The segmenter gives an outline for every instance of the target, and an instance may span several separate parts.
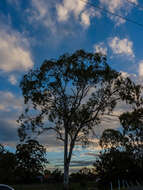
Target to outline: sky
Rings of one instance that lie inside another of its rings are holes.
[[[45,59],[57,58],[64,53],[71,53],[79,49],[83,49],[92,52],[101,52],[107,55],[107,63],[113,68],[122,73],[122,75],[131,77],[135,81],[141,83],[143,78],[143,2],[140,0],[51,0],[0,0],[0,85],[0,142],[12,151],[19,142],[17,131],[18,126],[16,121],[23,109],[23,99],[21,89],[18,87],[23,75],[33,68],[36,68],[42,64]],[[50,133],[39,137],[40,142],[44,144],[47,148],[47,157],[50,161],[49,168],[59,167],[63,167],[63,146],[55,138],[54,134]],[[85,166],[91,166],[95,160],[99,147],[95,138],[94,143],[85,149],[81,148],[78,144],[75,148],[71,165],[71,168],[76,169]],[[116,119],[109,122],[110,118],[105,118],[101,126],[96,131],[99,135],[103,129],[108,127],[113,128],[119,128],[119,123]],[[120,105],[117,111],[122,111],[124,106]],[[126,17],[128,19],[122,19]]]

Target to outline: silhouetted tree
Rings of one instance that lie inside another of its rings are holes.
[[[4,154],[3,153],[5,150],[3,145],[1,143],[0,146],[0,154]]]
[[[44,171],[44,164],[48,163],[46,157],[46,149],[41,145],[40,145],[38,141],[34,140],[29,140],[25,142],[27,143],[22,144],[18,144],[16,148],[16,156],[18,164],[17,167],[17,174],[22,177],[26,180],[29,180],[34,177],[38,175]]]
[[[112,148],[99,153],[99,158],[95,161],[94,165],[95,169],[100,180],[100,184],[103,186],[109,184],[111,181],[115,183],[114,184],[118,185],[118,180],[120,179],[129,180],[127,179],[134,180],[135,173],[134,172],[137,166],[132,156],[128,152],[119,150],[114,148]]]
[[[0,183],[14,183],[16,179],[15,176],[15,174],[17,163],[16,159],[15,154],[7,151],[3,151],[3,154],[1,151],[0,156]]]
[[[100,152],[99,159],[98,158],[94,165],[96,169],[96,171],[102,180],[101,183],[105,182],[109,182],[111,180],[118,180],[118,178],[126,179],[134,181],[137,179],[142,181],[143,171],[143,116],[142,101],[142,97],[140,97],[140,100],[136,106],[133,111],[123,113],[119,118],[123,128],[123,134],[119,131],[111,129],[107,129],[103,132],[99,143],[103,150]]]
[[[114,148],[115,149],[122,149],[122,150],[124,149],[125,151],[125,147],[128,142],[128,138],[124,136],[125,135],[120,132],[120,131],[112,129],[107,129],[105,130],[104,130],[100,138],[99,145],[100,143],[101,148],[106,149]]]
[[[120,99],[130,104],[134,101],[138,101],[138,96],[135,95],[139,93],[135,84],[128,78],[124,78],[117,72],[109,67],[109,66],[106,62],[106,57],[95,53],[88,53],[80,49],[71,55],[65,54],[57,60],[46,60],[39,69],[32,70],[24,76],[20,84],[23,94],[26,106],[25,114],[24,112],[19,119],[21,126],[19,129],[19,135],[23,141],[27,135],[29,130],[38,134],[40,134],[49,130],[53,130],[57,133],[57,138],[64,142],[64,181],[65,187],[68,186],[69,180],[69,167],[75,142],[80,142],[85,145],[88,144],[88,138],[91,131],[94,131],[95,128],[100,122],[104,113],[110,113],[114,108],[116,104]]]
[[[132,153],[135,160],[139,168],[138,167],[138,171],[140,167],[140,172],[142,169],[142,174],[141,174],[143,177],[143,111],[142,104],[138,106],[140,107],[134,109],[134,111],[125,113],[120,116],[120,121],[123,127],[123,130],[126,137],[128,137],[128,142],[126,145],[126,149],[127,151]],[[138,172],[139,174],[139,171]]]
[[[59,169],[55,169],[51,174],[51,175],[56,182],[62,182],[63,178],[63,174],[61,170]]]

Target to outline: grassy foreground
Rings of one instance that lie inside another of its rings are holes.
[[[13,185],[12,187],[16,189],[14,190],[63,190],[63,184],[62,184],[56,183],[58,184],[39,184],[23,185]],[[79,184],[81,183],[74,183],[76,184],[71,184],[70,186],[71,190],[92,190],[90,189],[94,190],[92,189],[96,190],[95,185],[95,183],[81,184],[83,183]],[[122,189],[121,187],[121,190],[143,190],[143,186],[135,186],[137,187],[124,188]],[[116,189],[114,190],[119,190],[117,189]]]
[[[23,185],[13,185],[12,187],[16,189],[14,190],[63,190],[63,184],[62,184],[56,183],[58,184],[39,184]],[[70,186],[71,190],[87,190],[93,188],[95,188],[95,185],[93,184],[88,184],[82,183],[84,184],[74,183],[76,184],[71,184]]]

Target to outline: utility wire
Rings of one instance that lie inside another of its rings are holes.
[[[129,22],[137,25],[141,27],[143,27],[143,24],[142,23],[138,23],[138,22],[126,17],[120,15],[112,12],[108,10],[103,8],[103,7],[96,5],[86,0],[80,0],[83,2],[89,5],[90,6],[100,10],[103,12],[107,13],[116,17],[120,18]]]
[[[136,3],[129,1],[131,0],[126,0],[128,3],[137,8],[143,9],[143,6],[140,5]]]

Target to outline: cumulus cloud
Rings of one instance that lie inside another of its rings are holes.
[[[120,72],[123,78],[124,77],[125,78],[130,77],[130,74],[126,72],[122,71]]]
[[[7,72],[16,71],[24,71],[30,69],[33,65],[32,57],[29,48],[29,44],[27,39],[23,37],[20,33],[14,31],[10,33],[6,32],[8,31],[2,30],[0,32],[0,70]]]
[[[23,103],[23,102],[22,98],[17,98],[12,92],[6,91],[0,91],[0,98],[1,96],[0,101],[0,110],[2,110],[6,112],[9,112],[14,110],[20,112],[18,111],[22,111]]]
[[[119,37],[113,37],[115,38],[111,38],[109,41],[109,46],[112,50],[114,55],[115,54],[120,55],[125,55],[130,57],[133,58],[135,57],[133,49],[133,42],[126,38],[122,39],[117,38]]]
[[[56,6],[58,18],[58,21],[63,22],[69,21],[68,20],[72,14],[73,16],[74,14],[74,18],[78,21],[85,27],[86,27],[90,26],[90,22],[91,18],[97,16],[95,17],[100,17],[100,15],[99,11],[95,11],[95,10],[91,8],[92,9],[84,9],[86,8],[86,4],[88,3],[77,0],[63,0],[62,4],[57,4]]]
[[[12,85],[16,85],[17,84],[17,80],[15,76],[16,75],[10,75],[9,77],[9,81]]]
[[[132,79],[134,82],[135,80],[137,77],[138,76],[134,73],[129,73],[124,71],[120,71],[120,72],[122,76],[122,77],[127,78],[128,77]]]
[[[89,12],[86,12],[86,11],[82,13],[81,16],[81,24],[83,24],[83,26],[88,27],[90,24],[90,16]]]
[[[33,24],[35,24],[36,27],[38,22],[38,24],[41,24],[52,31],[53,32],[55,32],[56,25],[56,21],[55,17],[56,19],[55,11],[53,11],[55,8],[56,1],[55,0],[51,1],[43,0],[32,0],[31,3],[30,9],[29,7],[26,12],[27,13],[26,16],[28,15],[28,21]]]
[[[143,61],[142,59],[139,63],[139,70],[138,68],[139,77],[143,77]]]
[[[127,16],[131,11],[133,7],[129,2],[121,0],[100,0],[100,4],[101,6],[106,8],[109,11],[114,14],[114,13],[118,14],[117,13],[122,16]],[[119,17],[114,16],[110,14],[108,14],[108,17],[110,17],[110,19],[114,20],[116,25],[117,25],[117,26],[126,22],[126,20]],[[132,3],[138,4],[137,0],[131,0]]]
[[[102,53],[103,55],[107,55],[107,48],[103,42],[101,42],[99,43],[94,45],[94,47],[93,47],[95,52],[98,53]]]
[[[80,15],[80,14],[84,9],[86,5],[86,3],[81,2],[83,1],[75,0],[63,0],[63,3],[61,4],[57,4],[57,10],[58,20],[61,21],[66,21],[69,17],[72,12],[76,18],[77,17]]]
[[[95,10],[91,8],[92,9],[87,9],[82,12],[80,16],[80,21],[81,19],[80,23],[86,28],[90,26],[91,21],[90,21],[92,17],[96,17],[100,18],[101,16],[100,12],[96,10],[95,12]]]
[[[47,13],[47,11],[44,1],[32,0],[32,4],[34,8],[35,7],[37,10],[37,15],[35,11],[35,14],[37,20],[38,20],[45,17]]]
[[[109,0],[111,1],[105,0],[100,0],[100,3],[107,6],[109,10],[110,11],[114,13],[117,9],[119,9],[123,6],[124,2],[125,1],[119,0]]]

